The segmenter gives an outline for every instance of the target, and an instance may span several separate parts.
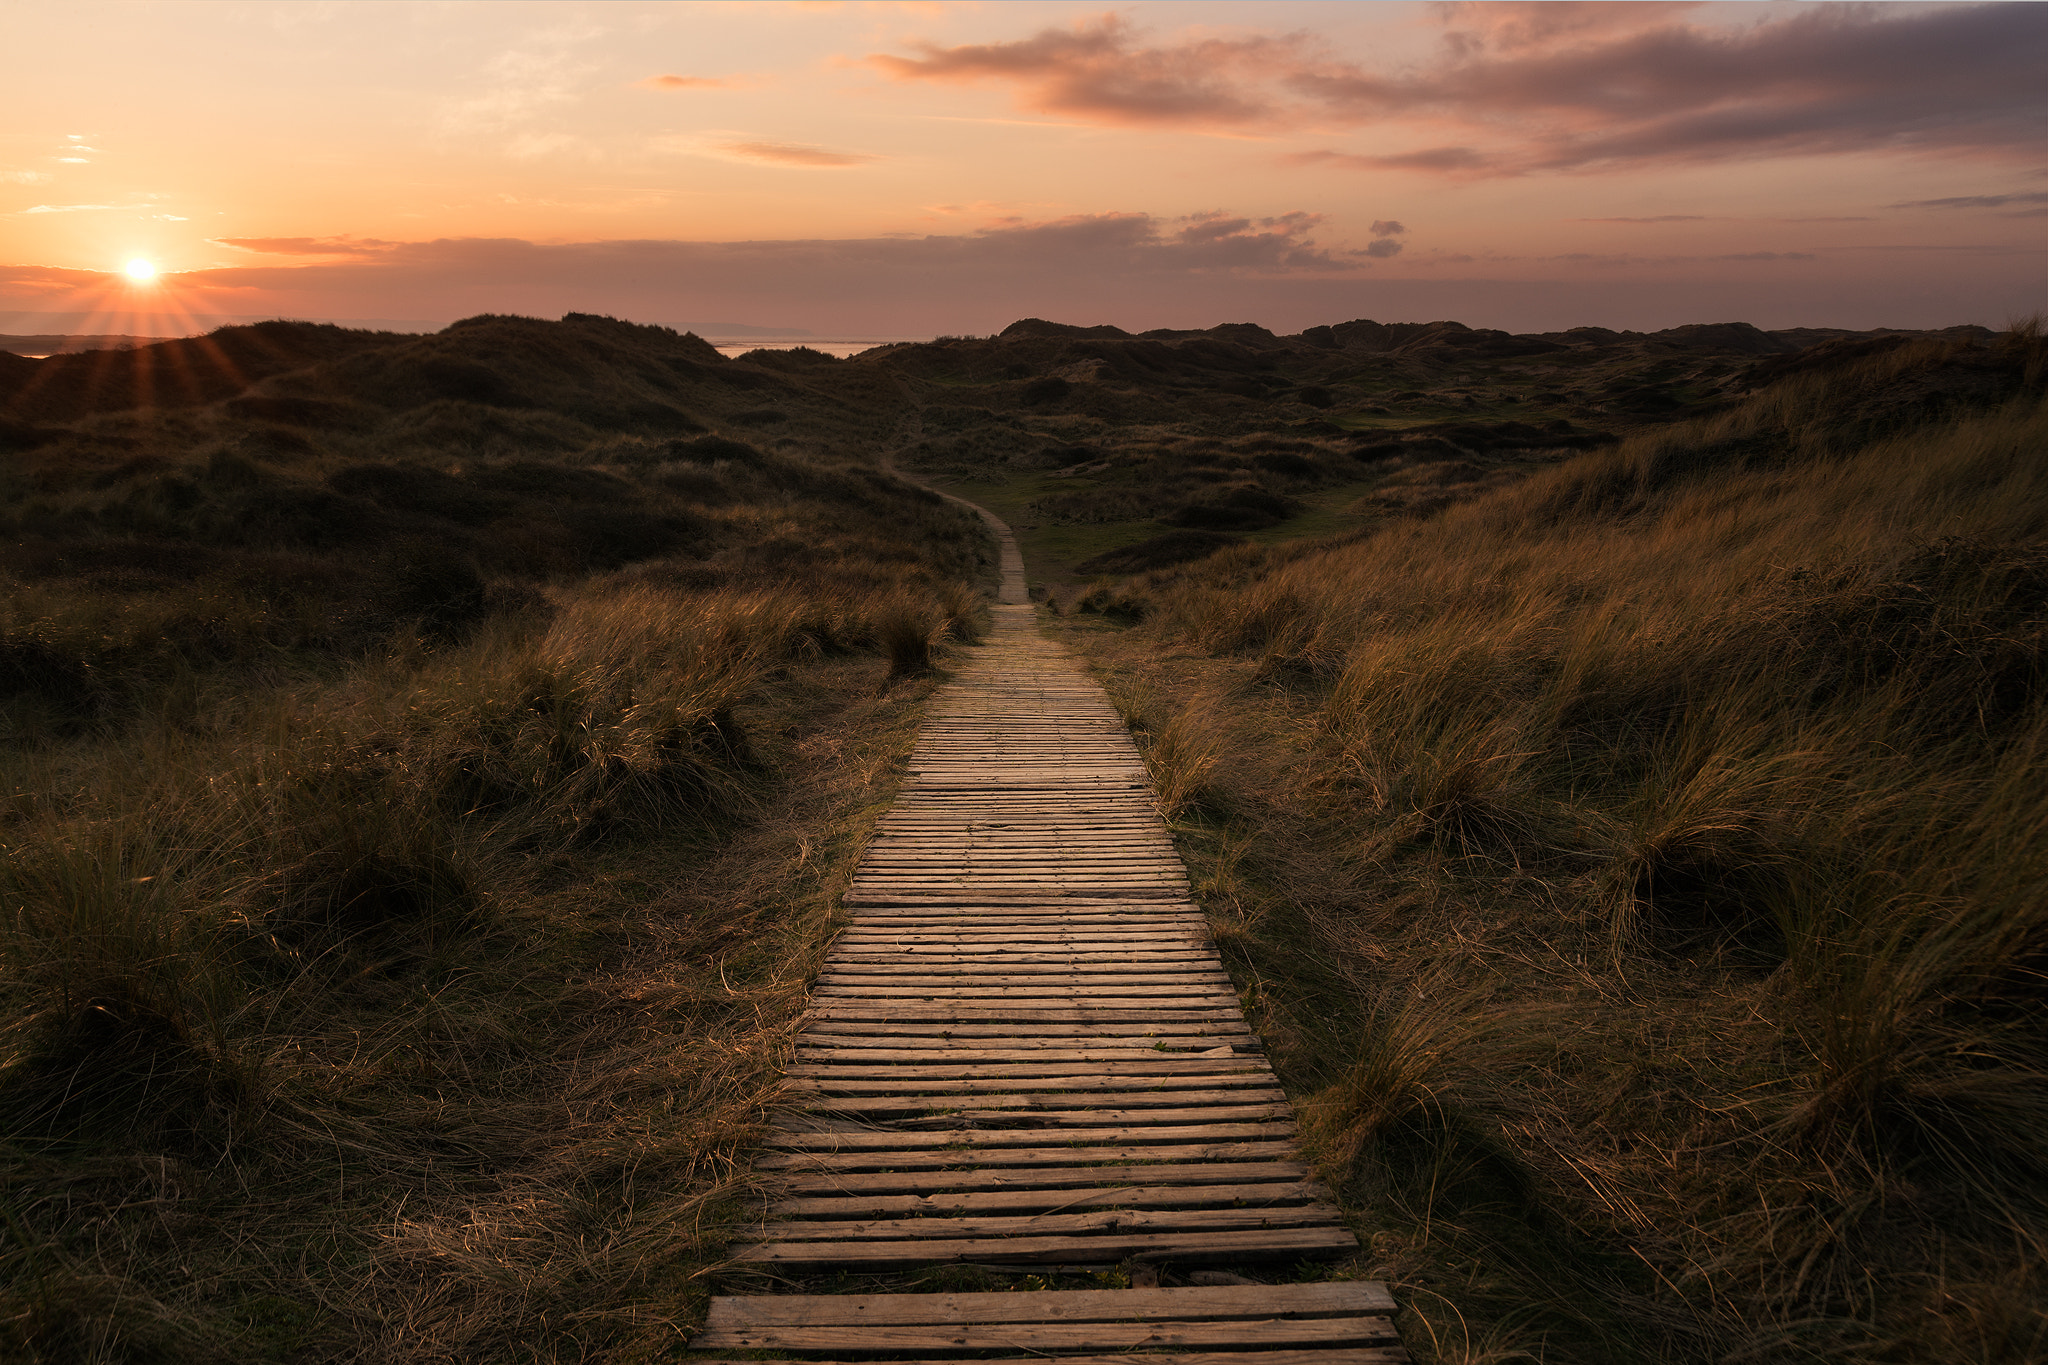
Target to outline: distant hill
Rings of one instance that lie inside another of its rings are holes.
[[[40,357],[55,354],[99,350],[123,350],[171,339],[166,337],[117,334],[76,335],[72,334],[0,334],[0,350],[19,355]]]

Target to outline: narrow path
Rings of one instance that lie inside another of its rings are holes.
[[[790,1072],[790,1101],[755,1166],[784,1176],[754,1241],[736,1250],[739,1262],[811,1272],[883,1272],[944,1263],[1096,1271],[1124,1263],[1245,1266],[1350,1255],[1358,1244],[1295,1151],[1292,1112],[1243,1017],[1152,799],[1145,767],[1108,699],[1066,650],[1038,634],[1014,540],[1000,521],[980,508],[1003,544],[1003,583],[991,638],[932,700],[906,782],[843,899],[853,920],[826,961]],[[1207,1363],[1218,1350],[1253,1365],[1348,1365],[1407,1358],[1394,1339],[1384,1285],[1344,1282],[1006,1294],[780,1295],[717,1299],[693,1350],[977,1357],[996,1352],[1066,1358],[1144,1347]]]

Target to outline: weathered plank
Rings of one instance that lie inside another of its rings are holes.
[[[763,1212],[770,1218],[805,1219],[874,1218],[917,1215],[942,1218],[957,1214],[1000,1214],[1049,1213],[1079,1208],[1155,1209],[1221,1207],[1265,1207],[1326,1201],[1329,1192],[1317,1182],[1297,1180],[1260,1184],[1095,1186],[1077,1191],[1069,1188],[914,1194],[884,1194],[821,1196],[783,1199],[768,1204]]]
[[[973,1148],[947,1146],[930,1149],[875,1149],[856,1147],[834,1150],[786,1150],[765,1152],[754,1157],[752,1164],[760,1169],[812,1172],[839,1171],[895,1171],[955,1167],[1001,1168],[1021,1172],[1032,1166],[1061,1167],[1089,1162],[1121,1165],[1156,1162],[1216,1162],[1219,1178],[1228,1173],[1223,1163],[1283,1160],[1297,1155],[1291,1132],[1270,1140],[1245,1137],[1201,1143],[1150,1143],[1140,1140],[1102,1145],[1075,1144],[1031,1148],[984,1145]],[[1018,1175],[1019,1184],[1030,1176]]]
[[[1082,1212],[1003,1215],[821,1219],[781,1217],[761,1230],[779,1241],[864,1239],[876,1241],[1043,1236],[1071,1236],[1094,1232],[1112,1233],[1214,1231],[1331,1225],[1342,1221],[1338,1210],[1327,1202],[1235,1208],[1149,1210],[1119,1207]]]
[[[864,1325],[860,1341],[880,1352],[948,1353],[995,1349],[1043,1352],[1075,1350],[1145,1350],[1180,1347],[1325,1347],[1383,1344],[1396,1340],[1388,1318],[1357,1316],[1196,1321],[1082,1322]],[[706,1349],[843,1350],[856,1345],[843,1327],[786,1325],[709,1328],[694,1344]]]
[[[1304,1182],[1311,1178],[1306,1167],[1294,1160],[1211,1160],[1179,1165],[1168,1161],[1135,1164],[1016,1166],[992,1165],[959,1170],[930,1166],[907,1169],[820,1171],[791,1164],[783,1168],[795,1172],[778,1179],[775,1188],[780,1196],[859,1197],[881,1194],[939,1195],[994,1191],[1040,1194],[1051,1191],[1074,1192],[1112,1185],[1138,1190],[1183,1190],[1199,1195],[1199,1187],[1237,1182]]]
[[[1164,1258],[1191,1264],[1278,1259],[1332,1258],[1356,1251],[1358,1242],[1344,1226],[1328,1226],[1213,1232],[1123,1232],[1106,1228],[1074,1236],[941,1239],[906,1241],[761,1242],[735,1248],[734,1257],[739,1262],[860,1269],[876,1269],[963,1262],[1010,1264],[1094,1262],[1107,1265],[1132,1257]]]
[[[1407,1365],[1411,1356],[1400,1346],[1323,1349],[1282,1349],[1253,1352],[1144,1352],[1142,1365]],[[1092,1355],[1062,1355],[1055,1358],[1063,1365],[1132,1365],[1132,1354]],[[796,1365],[792,1362],[751,1358],[729,1361],[713,1358],[699,1360],[696,1365]],[[857,1365],[933,1365],[931,1355],[912,1360],[894,1361],[860,1357]],[[808,1357],[802,1365],[855,1365],[854,1361],[834,1361]],[[983,1353],[970,1359],[1045,1360],[1046,1356],[993,1357]],[[858,1350],[851,1343],[843,1350]]]

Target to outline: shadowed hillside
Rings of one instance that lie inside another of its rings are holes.
[[[856,359],[900,375],[919,408],[899,461],[992,506],[1019,530],[1037,582],[1059,591],[1125,562],[1091,557],[1129,551],[1154,562],[1190,554],[1189,530],[1267,540],[1367,531],[1388,520],[1428,514],[1516,480],[1533,469],[1642,430],[1721,410],[1775,379],[1840,356],[1883,353],[1918,333],[1765,332],[1743,324],[1680,327],[1649,335],[1592,328],[1520,336],[1448,323],[1392,324],[1358,321],[1280,337],[1251,324],[1138,334],[1025,319],[996,336],[893,346]],[[1979,345],[1992,335],[1979,327],[1941,332],[1941,340]]]

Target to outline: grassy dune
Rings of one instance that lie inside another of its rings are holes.
[[[2029,326],[1984,343],[1924,341],[1796,370],[1742,404],[1535,472],[1510,488],[1346,542],[1237,548],[1095,594],[1115,615],[1066,618],[1140,728],[1209,909],[1314,1137],[1370,1241],[1365,1267],[1397,1283],[1405,1340],[1438,1360],[2025,1360],[2048,1352],[2048,957],[2048,710],[2042,705],[2048,618],[2048,344]]]
[[[1016,520],[1068,631],[1134,718],[1218,932],[1368,1250],[1348,1272],[1396,1282],[1406,1340],[1428,1360],[2008,1360],[2047,1353],[2043,998],[2048,497],[2040,335],[1765,333],[1739,326],[1513,337],[1445,324],[1145,333],[1041,323],[839,360],[801,351],[726,358],[692,335],[578,315],[472,318],[426,338],[275,322],[173,343],[0,365],[0,1357],[35,1362],[669,1358],[694,1323],[751,1180],[744,1163],[833,907],[950,641],[974,639],[992,563],[978,520],[885,472],[887,454]]]
[[[89,383],[42,382],[16,409],[36,416],[8,475],[7,599],[0,634],[0,1357],[28,1361],[651,1358],[681,1341],[749,1180],[739,1155],[773,1094],[779,1053],[867,819],[883,804],[944,643],[977,635],[989,549],[976,520],[850,456],[866,431],[857,383],[828,394],[655,328],[486,319],[429,339],[315,334],[322,355],[250,387],[191,381],[182,404],[135,405],[135,376],[183,371],[144,352],[74,359]],[[638,384],[586,382],[573,414],[545,390],[569,353],[617,367]],[[219,355],[293,342],[228,334]]]

